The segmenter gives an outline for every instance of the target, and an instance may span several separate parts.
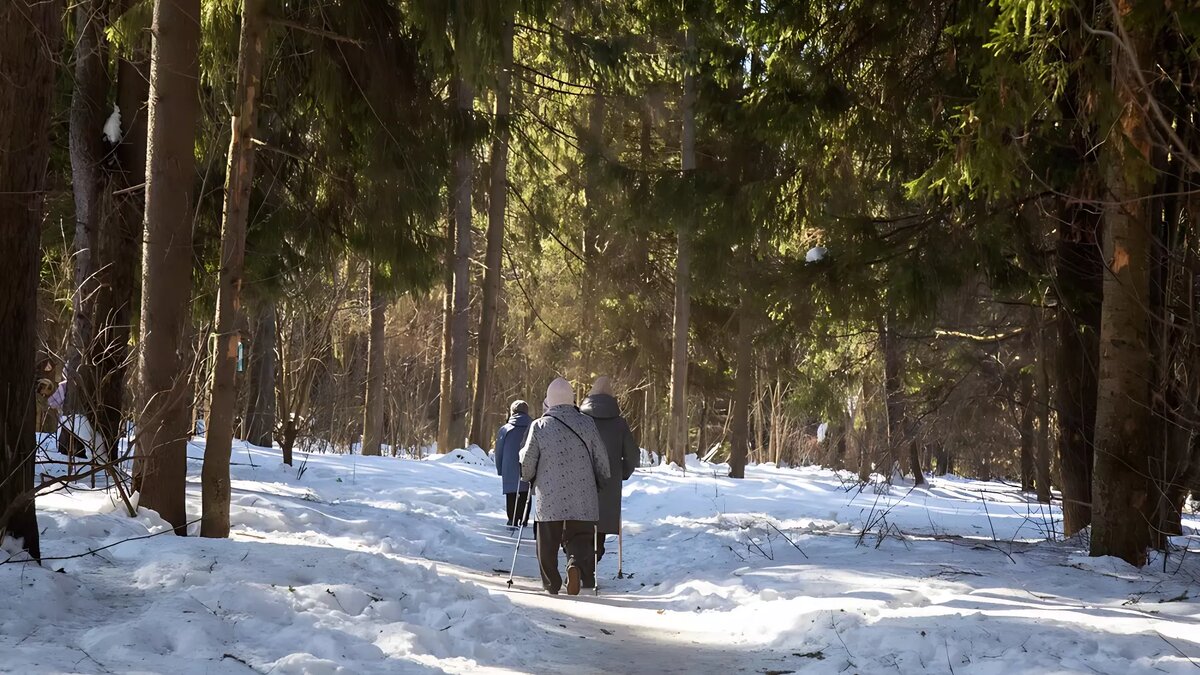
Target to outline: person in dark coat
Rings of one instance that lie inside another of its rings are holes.
[[[521,479],[520,453],[526,442],[531,422],[528,405],[524,400],[517,400],[510,405],[510,417],[507,423],[498,430],[495,446],[494,457],[497,472],[502,478],[502,490],[506,498],[507,525],[512,529],[522,524],[527,526],[530,518],[529,484]]]
[[[590,393],[581,406],[581,411],[593,419],[606,448],[613,477],[599,494],[600,515],[596,545],[597,558],[601,558],[605,551],[605,535],[619,534],[621,521],[622,481],[629,479],[640,462],[640,450],[627,422],[621,415],[619,405],[613,394],[611,379],[605,375],[596,380]],[[615,480],[619,472],[621,479]]]
[[[557,594],[564,583],[558,567],[558,550],[561,546],[567,553],[567,593],[576,596],[586,578],[594,585],[594,529],[600,513],[598,494],[610,477],[607,451],[592,419],[579,411],[574,404],[574,392],[569,382],[559,377],[548,388],[543,417],[532,423],[526,445],[521,451],[521,477],[531,483],[536,497],[537,551],[543,587],[551,594]]]

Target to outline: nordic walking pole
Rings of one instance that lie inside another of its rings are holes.
[[[618,533],[618,579],[624,579],[623,570],[623,539],[622,535],[623,529],[623,524],[619,522]]]
[[[519,529],[516,544],[514,548],[513,559],[510,569],[510,574],[507,583],[507,587],[511,589],[513,582],[513,578],[515,570],[515,565],[519,548],[521,541],[525,524],[523,520]]]
[[[598,581],[599,577],[598,566],[598,560],[599,556],[598,551],[598,525],[594,525],[593,549],[594,559],[593,577],[594,581],[594,595],[599,596],[599,585]]]

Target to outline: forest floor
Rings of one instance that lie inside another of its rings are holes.
[[[504,525],[503,499],[491,460],[476,449],[419,460],[319,454],[297,456],[296,468],[280,464],[276,451],[234,445],[232,535],[228,541],[148,535],[168,529],[152,511],[129,519],[104,492],[79,489],[45,496],[38,504],[45,556],[70,556],[122,541],[100,552],[63,560],[0,564],[0,671],[19,673],[366,673],[515,672],[562,673],[1087,673],[1194,672],[1200,664],[1200,520],[1192,515],[1178,552],[1139,571],[1118,560],[1087,558],[1081,541],[1048,541],[1061,527],[1058,514],[1004,483],[935,477],[927,488],[893,485],[887,493],[830,470],[751,466],[742,482],[723,477],[727,468],[691,460],[687,473],[668,467],[641,468],[625,486],[624,578],[617,578],[617,542],[601,563],[600,596],[552,597],[540,592],[532,542],[520,546],[514,587],[505,587],[515,541]],[[199,513],[200,439],[189,448],[189,513]]]

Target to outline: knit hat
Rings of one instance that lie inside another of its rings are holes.
[[[613,395],[613,390],[611,378],[607,376],[601,376],[596,379],[590,392],[590,395]]]
[[[529,410],[527,402],[520,400],[514,400],[510,406],[510,415],[521,414],[528,414]]]
[[[555,379],[548,387],[544,405],[546,409],[561,405],[572,405],[575,399],[574,395],[574,391],[570,383],[562,377]]]

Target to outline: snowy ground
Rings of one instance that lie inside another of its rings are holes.
[[[1045,543],[1057,518],[1004,484],[937,478],[927,490],[896,486],[888,496],[851,488],[830,470],[751,467],[744,482],[723,478],[724,467],[695,462],[686,474],[666,466],[639,470],[625,487],[625,570],[630,578],[616,579],[616,542],[601,565],[601,596],[549,597],[539,591],[532,545],[522,545],[514,589],[504,587],[514,541],[503,525],[503,501],[490,459],[462,451],[422,461],[333,455],[309,456],[302,475],[271,451],[235,446],[233,536],[229,541],[159,536],[127,541],[92,555],[61,560],[0,565],[0,672],[326,673],[523,672],[555,673],[861,673],[1194,672],[1200,662],[1200,554],[1177,555],[1139,571],[1117,560],[1085,558],[1078,543]],[[154,513],[126,518],[102,492],[78,490],[39,500],[45,556],[66,556],[167,529]],[[199,514],[199,462],[192,461],[189,511]],[[202,456],[202,440],[188,454]]]

